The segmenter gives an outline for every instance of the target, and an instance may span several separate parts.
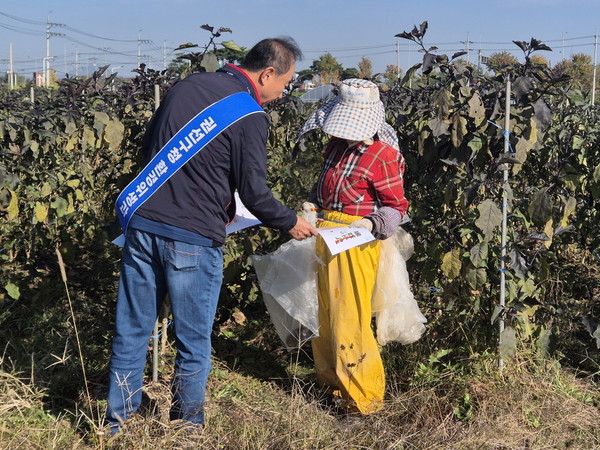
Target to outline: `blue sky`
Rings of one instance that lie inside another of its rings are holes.
[[[112,71],[127,72],[137,64],[138,56],[152,68],[159,69],[172,58],[174,47],[187,42],[207,44],[210,34],[199,27],[204,24],[231,28],[233,33],[223,33],[222,40],[232,40],[240,46],[249,47],[262,38],[284,35],[293,36],[304,52],[305,57],[297,69],[305,69],[323,53],[332,53],[344,67],[356,67],[362,56],[372,59],[374,72],[384,71],[388,64],[399,64],[404,70],[420,60],[416,45],[393,36],[427,20],[430,26],[425,39],[427,45],[437,45],[444,54],[469,49],[469,61],[476,62],[478,53],[485,56],[496,51],[508,50],[520,56],[520,51],[511,41],[538,38],[554,49],[543,54],[553,63],[576,53],[594,54],[594,36],[600,32],[600,0],[354,0],[51,0],[3,0],[0,4],[0,74],[8,71],[10,43],[12,47],[15,72],[29,75],[35,71],[41,71],[46,53],[46,22],[53,23],[49,32],[59,34],[50,37],[51,63],[61,77],[66,72],[74,76],[76,61],[79,75],[91,71],[96,65],[110,64]]]

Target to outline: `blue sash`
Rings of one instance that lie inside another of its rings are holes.
[[[228,127],[242,118],[251,114],[264,111],[248,93],[240,92],[229,96],[211,105],[202,111],[192,119],[172,137],[126,188],[119,195],[116,202],[116,208],[122,230],[125,235],[129,222],[134,212],[189,160]],[[125,241],[120,237],[112,241],[118,244]]]

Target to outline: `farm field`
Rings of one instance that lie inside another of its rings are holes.
[[[179,79],[177,73],[139,69],[133,79],[123,80],[101,69],[90,78],[60,80],[55,87],[33,89],[0,87],[0,259],[0,448],[184,448],[263,449],[304,448],[447,449],[599,448],[600,248],[600,106],[590,103],[590,92],[575,86],[569,77],[531,59],[544,49],[542,42],[520,42],[525,62],[482,74],[456,56],[437,55],[424,47],[426,57],[392,87],[382,91],[390,124],[396,129],[406,162],[405,185],[412,221],[404,227],[415,241],[415,253],[407,262],[413,293],[428,321],[426,334],[412,345],[388,344],[382,349],[388,380],[385,410],[372,416],[355,417],[326,404],[314,380],[310,347],[288,354],[268,318],[249,256],[272,252],[289,238],[275,231],[255,226],[230,236],[225,247],[224,282],[213,335],[214,367],[209,382],[205,431],[176,429],[167,419],[173,348],[168,314],[160,322],[160,356],[157,381],[151,381],[152,367],[148,366],[145,407],[122,436],[108,437],[103,430],[107,370],[120,259],[119,249],[110,242],[119,234],[113,201],[139,168],[137,157],[141,138],[155,107],[155,94],[162,96]],[[283,203],[297,209],[306,198],[318,173],[324,136],[316,133],[296,145],[292,138],[318,104],[304,104],[291,94],[267,109],[273,121],[268,143],[269,185]],[[406,38],[422,44],[423,36],[418,33]],[[502,223],[506,226],[506,246],[502,249]]]

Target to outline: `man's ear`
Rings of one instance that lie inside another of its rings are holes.
[[[275,77],[275,71],[274,67],[270,66],[269,66],[262,71],[259,78],[260,83],[264,85],[264,84],[270,80]]]

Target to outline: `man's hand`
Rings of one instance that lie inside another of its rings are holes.
[[[294,239],[298,240],[302,240],[308,238],[312,236],[317,236],[318,233],[316,229],[302,217],[298,217],[296,225],[290,230],[289,229],[289,233]]]

